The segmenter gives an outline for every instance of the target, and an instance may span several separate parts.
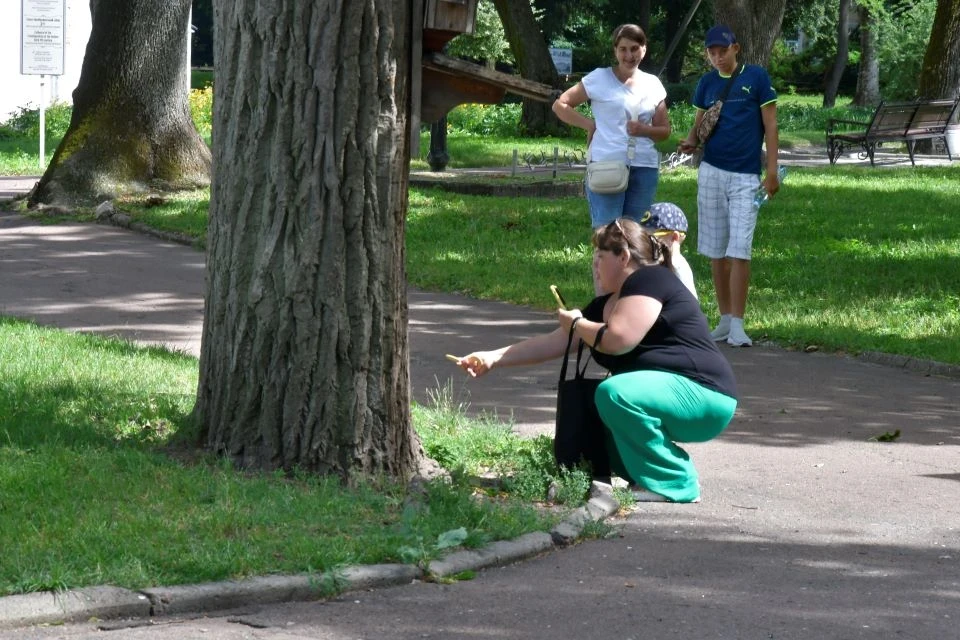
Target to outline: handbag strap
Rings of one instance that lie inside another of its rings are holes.
[[[575,371],[575,378],[583,378],[591,357],[589,353],[582,368],[580,366],[582,356],[584,347],[584,341],[580,340],[578,345],[577,356]],[[561,383],[565,381],[569,357],[569,353],[572,343],[574,335],[574,327],[571,325],[566,349],[564,353],[559,379]]]
[[[629,166],[635,158],[636,148],[636,140],[634,136],[630,136],[628,141],[627,158],[627,165]],[[588,146],[586,157],[586,163],[588,164],[592,162],[591,150]]]

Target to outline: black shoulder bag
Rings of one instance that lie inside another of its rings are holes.
[[[594,478],[610,478],[610,464],[606,446],[607,430],[598,413],[594,399],[595,392],[603,378],[585,378],[584,374],[590,359],[589,353],[581,369],[581,360],[584,347],[583,341],[579,341],[574,378],[567,380],[566,375],[570,348],[575,334],[572,325],[558,383],[554,453],[558,466],[573,469],[583,460],[590,464]]]

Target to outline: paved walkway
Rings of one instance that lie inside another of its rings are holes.
[[[208,617],[176,616],[110,632],[110,638],[410,639],[415,638],[657,638],[908,638],[936,640],[957,637],[960,591],[960,381],[838,356],[797,353],[762,346],[726,351],[737,374],[742,397],[735,422],[718,440],[688,447],[702,475],[704,501],[697,505],[650,504],[617,522],[617,535],[480,573],[475,580],[453,584],[424,583],[351,593],[326,602],[252,606]],[[189,248],[101,225],[45,225],[10,214],[0,215],[0,312],[74,330],[95,331],[197,352],[202,307],[203,255]],[[443,354],[499,344],[539,332],[552,324],[549,313],[446,294],[410,291],[411,376],[414,396],[426,402],[427,391],[449,383],[471,409],[512,413],[520,432],[548,434],[552,420],[556,366],[497,372],[480,380],[468,380],[443,359]],[[89,623],[0,631],[0,638],[102,638],[101,623]],[[903,436],[895,443],[879,443],[871,437],[899,428]]]

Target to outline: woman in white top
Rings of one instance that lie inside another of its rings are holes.
[[[614,52],[617,60],[616,66],[596,69],[560,96],[553,105],[553,110],[562,122],[587,130],[588,157],[595,162],[621,159],[630,166],[630,180],[625,192],[617,194],[596,194],[585,188],[593,229],[600,228],[622,216],[638,221],[649,208],[655,196],[658,178],[659,158],[653,143],[668,139],[671,130],[665,101],[666,91],[657,77],[638,69],[647,52],[647,40],[642,28],[633,24],[624,24],[613,31]],[[594,119],[587,118],[574,108],[589,100]]]

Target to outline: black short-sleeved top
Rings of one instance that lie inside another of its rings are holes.
[[[731,366],[710,336],[707,320],[696,299],[669,268],[662,266],[640,267],[627,277],[621,289],[620,297],[643,295],[659,301],[663,306],[658,318],[640,343],[629,352],[619,355],[606,354],[591,349],[594,360],[613,374],[642,370],[657,370],[680,374],[710,389],[737,398],[736,382]],[[603,310],[610,293],[592,300],[583,311],[583,316],[590,321],[603,322]]]

